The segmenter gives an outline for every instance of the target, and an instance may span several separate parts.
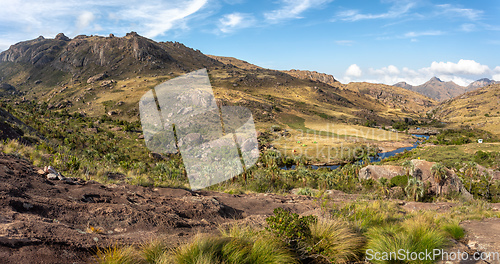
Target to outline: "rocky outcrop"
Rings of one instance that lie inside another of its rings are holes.
[[[480,174],[484,174],[485,173],[489,174],[489,175],[493,181],[496,180],[500,180],[500,171],[495,170],[486,168],[480,165],[477,165],[477,168]]]
[[[439,185],[435,180],[431,171],[431,169],[435,162],[431,162],[415,159],[411,161],[414,167],[412,176],[420,180],[429,185],[429,192],[435,194],[440,193],[444,194],[455,193],[460,193],[465,197],[470,199],[472,196],[464,187],[461,181],[455,173],[455,172],[446,168],[447,174],[446,178]],[[406,172],[402,166],[380,165],[370,165],[360,170],[358,177],[363,180],[370,179],[378,180],[382,178],[390,179],[396,176],[405,174]]]
[[[101,73],[96,75],[95,75],[87,79],[87,83],[89,84],[93,83],[97,81],[103,80],[105,78],[109,76],[105,73]]]
[[[364,180],[371,179],[379,180],[381,178],[391,179],[392,178],[399,175],[404,175],[405,173],[405,169],[400,166],[382,165],[384,166],[376,165],[369,165],[360,170],[359,174],[359,178]]]
[[[414,128],[412,128],[408,130],[409,135],[410,134],[425,135],[435,135],[439,134],[439,131],[437,129],[429,128],[418,128],[420,129]]]
[[[302,79],[310,79],[310,80],[322,82],[336,87],[340,85],[340,84],[334,77],[334,76],[328,74],[316,72],[317,71],[299,70],[294,69],[287,71],[282,71],[294,77]]]

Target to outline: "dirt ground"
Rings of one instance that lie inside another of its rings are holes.
[[[152,188],[124,185],[103,185],[96,182],[79,180],[77,184],[70,184],[64,181],[49,180],[36,172],[39,168],[34,167],[28,161],[0,153],[0,264],[15,263],[92,263],[96,248],[119,244],[139,244],[154,238],[164,238],[173,246],[186,241],[195,234],[201,232],[215,232],[219,226],[237,221],[262,226],[266,217],[272,214],[273,208],[282,207],[300,214],[321,214],[320,201],[312,197],[296,195],[257,194],[232,195],[223,193],[166,188]],[[500,226],[498,218],[485,221],[471,221],[465,224],[466,229],[476,236],[474,241],[479,245],[499,250]],[[438,210],[444,210],[454,204],[439,204],[427,205],[419,203],[408,203],[403,206],[409,210],[425,209],[430,206]],[[357,195],[350,195],[337,191],[327,191],[333,202],[341,202],[356,199]]]

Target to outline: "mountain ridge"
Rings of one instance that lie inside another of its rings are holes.
[[[132,32],[123,37],[107,36],[87,36],[81,35],[71,39],[60,33],[53,39],[39,38],[18,43],[0,54],[0,80],[14,87],[27,101],[47,104],[49,108],[65,109],[72,112],[77,111],[83,114],[94,116],[110,115],[132,121],[138,120],[137,102],[145,92],[162,82],[200,68],[207,68],[216,99],[222,104],[247,106],[251,109],[259,122],[279,121],[284,116],[294,115],[309,119],[327,118],[331,121],[365,123],[367,119],[374,119],[377,123],[390,125],[391,121],[401,118],[385,105],[369,97],[356,92],[335,87],[316,80],[298,78],[284,72],[263,68],[247,63],[235,66],[240,60],[228,57],[211,57],[177,42],[156,42]],[[403,116],[416,113],[400,113],[395,111]]]
[[[420,85],[412,85],[405,82],[399,82],[391,86],[401,87],[405,89],[414,91],[434,99],[438,101],[444,101],[455,97],[465,93],[491,84],[500,83],[493,80],[487,78],[483,78],[470,83],[468,86],[462,86],[457,84],[452,81],[445,82],[438,78],[435,76],[426,82]]]

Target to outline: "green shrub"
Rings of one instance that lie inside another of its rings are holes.
[[[275,208],[274,211],[274,215],[266,218],[266,221],[268,225],[266,229],[274,234],[279,238],[283,239],[286,243],[296,248],[298,245],[299,240],[303,240],[309,238],[311,235],[311,230],[309,229],[309,225],[317,221],[316,217],[311,215],[309,216],[300,216],[296,214],[282,208]]]
[[[398,186],[402,188],[405,188],[408,184],[408,176],[404,175],[398,175],[400,176],[396,176],[390,179],[390,187]]]
[[[297,195],[315,196],[313,195],[315,195],[315,191],[313,189],[306,187],[304,188],[299,188],[297,192]]]

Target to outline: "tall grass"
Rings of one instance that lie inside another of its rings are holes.
[[[134,264],[143,263],[140,257],[132,246],[121,247],[117,245],[115,245],[108,248],[102,249],[98,249],[95,256],[96,262],[100,264]]]
[[[435,249],[441,249],[445,247],[447,241],[443,232],[425,218],[419,217],[414,217],[403,222],[399,225],[389,225],[377,227],[373,227],[368,230],[367,235],[368,241],[366,247],[368,252],[377,252],[382,255],[385,253],[390,255],[389,260],[381,258],[371,259],[374,263],[434,263],[434,259],[427,259],[424,254],[431,252]],[[404,258],[398,254],[403,251]],[[413,259],[412,253],[417,255]],[[417,254],[423,253],[422,257]]]
[[[381,226],[390,223],[395,223],[404,218],[404,212],[393,202],[376,200],[378,201],[360,201],[350,202],[343,205],[332,210],[332,215],[350,222],[358,231],[365,232],[369,227],[376,226]]]
[[[220,263],[262,264],[276,264],[297,263],[292,253],[284,246],[282,242],[269,236],[241,238],[235,237],[220,237],[205,235],[197,235],[191,242],[176,249],[173,254],[173,263],[179,264]]]
[[[358,260],[364,240],[360,235],[352,231],[345,222],[337,219],[329,219],[323,218],[310,225],[311,235],[310,239],[306,240],[306,250],[308,250],[317,258],[325,260],[334,263],[345,263],[351,261]]]

